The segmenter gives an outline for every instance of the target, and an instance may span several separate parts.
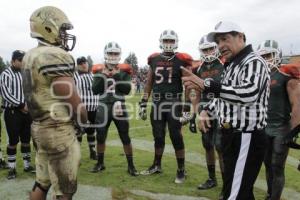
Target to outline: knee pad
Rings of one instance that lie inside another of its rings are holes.
[[[184,145],[183,138],[181,137],[177,137],[173,138],[174,137],[171,138],[173,146],[175,150],[180,150],[184,149]]]
[[[274,174],[274,176],[279,177],[284,175],[284,167],[282,166],[277,165],[273,165],[272,168],[272,170]]]
[[[48,192],[50,187],[49,185],[48,188],[43,188],[40,183],[36,182],[35,182],[33,188],[32,189],[33,193],[37,187],[38,188],[42,191],[43,191],[46,196]]]
[[[202,135],[202,144],[204,148],[204,149],[208,151],[212,149],[213,147],[212,143],[207,136]],[[204,133],[207,134],[209,133]]]
[[[131,140],[128,133],[119,133],[121,141],[123,145],[129,145],[131,142]]]
[[[165,139],[161,137],[155,137],[154,140],[155,144],[155,148],[164,148],[165,144]]]
[[[102,144],[105,143],[107,132],[103,130],[99,130],[99,132],[97,129],[96,139],[98,144]]]
[[[221,154],[222,152],[222,148],[221,144],[216,144],[215,147],[218,153]]]

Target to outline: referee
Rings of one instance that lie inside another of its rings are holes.
[[[34,168],[30,164],[31,156],[30,141],[31,133],[30,135],[31,118],[28,112],[28,109],[24,99],[22,84],[22,78],[21,74],[22,60],[25,53],[24,51],[17,50],[12,53],[11,67],[9,67],[3,71],[0,78],[1,84],[1,91],[3,99],[2,103],[2,107],[5,109],[4,114],[4,119],[8,136],[9,141],[8,142],[7,151],[9,172],[8,173],[7,179],[12,179],[16,178],[16,151],[17,145],[21,140],[21,152],[23,157],[24,165],[24,172],[33,172]]]
[[[88,119],[91,124],[91,126],[95,126],[96,108],[97,110],[98,102],[98,95],[94,95],[92,89],[93,75],[89,71],[87,60],[85,57],[81,57],[77,58],[77,70],[74,74],[75,83],[82,101],[85,106],[88,113]],[[84,132],[87,133],[87,140],[89,145],[90,155],[90,159],[97,160],[97,157],[95,149],[95,128],[93,127],[89,127],[84,129]],[[84,133],[77,133],[77,138],[80,143],[82,142],[82,134]]]
[[[246,46],[246,39],[245,35],[239,26],[231,22],[219,22],[216,26],[214,31],[208,34],[208,40],[216,42],[222,55],[226,60],[220,82],[214,81],[208,78],[203,80],[192,75],[184,79],[184,83],[187,88],[193,88],[202,91],[206,91],[213,92],[217,98],[214,99],[208,103],[200,114],[200,126],[202,131],[205,132],[211,127],[209,117],[217,116],[221,125],[222,137],[222,145],[224,164],[224,195],[223,200],[254,200],[253,187],[264,158],[266,141],[265,131],[266,123],[268,98],[270,91],[269,87],[270,83],[270,72],[264,60],[253,52],[251,44]]]

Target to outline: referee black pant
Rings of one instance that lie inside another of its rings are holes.
[[[222,149],[224,164],[224,200],[254,200],[253,187],[256,179],[260,170],[264,158],[266,147],[266,136],[264,130],[259,130],[250,132],[246,132],[236,131],[232,129],[222,129]]]

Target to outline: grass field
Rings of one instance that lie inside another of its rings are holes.
[[[219,171],[217,174],[219,185],[215,188],[205,191],[196,190],[196,186],[207,179],[207,173],[205,161],[203,159],[205,154],[201,144],[201,140],[200,133],[196,134],[191,134],[186,126],[183,130],[184,138],[185,142],[187,157],[186,167],[188,175],[185,183],[177,186],[174,181],[177,166],[170,140],[167,136],[166,145],[166,150],[162,162],[163,173],[159,175],[131,177],[126,173],[127,168],[126,159],[123,152],[115,126],[112,125],[109,132],[105,157],[106,170],[101,173],[95,174],[88,172],[92,168],[95,162],[89,159],[89,154],[85,136],[82,146],[82,159],[78,177],[79,183],[84,185],[99,186],[112,188],[112,199],[133,199],[137,200],[144,199],[152,199],[150,198],[133,194],[129,191],[135,189],[156,193],[165,193],[179,195],[184,195],[198,197],[206,197],[210,199],[217,199],[219,193],[221,189],[221,181]],[[134,160],[138,171],[144,170],[152,164],[153,156],[153,148],[151,128],[149,119],[146,121],[138,120],[135,115],[130,122],[130,135],[133,141],[134,153]],[[291,150],[289,154],[290,158],[286,166],[286,182],[285,195],[284,199],[293,200],[300,199],[300,172],[296,170],[295,166],[300,156],[300,151]],[[255,188],[255,195],[257,200],[261,200],[265,197],[264,169],[262,168],[259,177],[258,183]],[[18,149],[18,175],[16,183],[17,185],[19,180],[34,178],[33,175],[23,173],[22,166],[23,168],[21,157]],[[0,200],[5,199],[2,195],[5,191],[1,191],[1,185],[9,181],[5,179],[8,170],[0,170]],[[136,95],[128,99],[128,103],[136,104],[141,96]],[[2,130],[2,149],[6,149],[5,147],[6,135],[4,130]],[[290,197],[291,192],[294,196]],[[19,187],[23,187],[21,184]],[[135,108],[133,111],[136,112]]]

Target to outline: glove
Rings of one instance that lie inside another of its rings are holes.
[[[138,113],[140,118],[143,120],[146,120],[147,118],[147,101],[144,99],[142,99],[139,103],[139,113]]]
[[[191,132],[192,133],[197,133],[196,122],[195,123],[196,119],[196,115],[194,112],[192,119],[191,118],[189,128]]]
[[[300,124],[298,125],[287,134],[283,140],[283,144],[284,144],[290,147],[290,148],[299,149],[300,149],[300,144],[297,144],[296,141],[297,137],[298,139],[298,134],[300,131]]]
[[[183,116],[179,118],[179,120],[182,125],[186,125],[192,118],[193,117],[191,113],[189,112],[183,112],[182,115]]]
[[[191,103],[189,102],[185,102],[183,106],[183,110],[182,115],[179,119],[180,123],[184,126],[185,125],[191,120],[193,116],[190,111],[191,109]]]

